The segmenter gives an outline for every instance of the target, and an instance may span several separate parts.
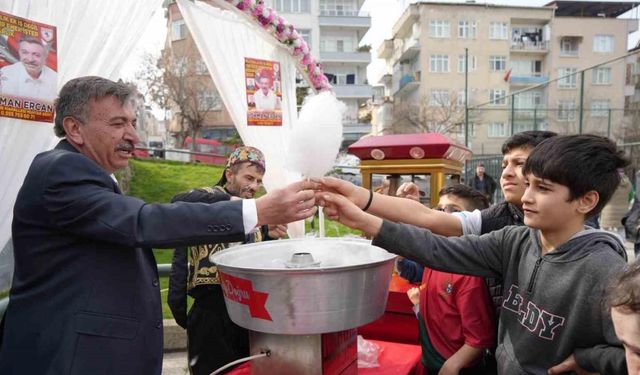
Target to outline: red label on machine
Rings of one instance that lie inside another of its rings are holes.
[[[266,308],[266,301],[269,295],[268,293],[261,292],[253,290],[252,281],[232,276],[219,271],[218,271],[224,296],[228,299],[244,305],[248,306],[251,317],[272,321],[272,319]]]

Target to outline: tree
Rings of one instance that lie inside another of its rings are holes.
[[[163,50],[159,58],[155,59],[147,55],[142,69],[137,75],[137,79],[143,83],[142,88],[150,100],[166,110],[170,108],[180,129],[177,133],[179,145],[188,136],[192,137],[191,150],[195,150],[195,140],[198,136],[205,123],[208,112],[221,109],[222,103],[220,98],[192,39],[187,39],[173,48],[167,48]]]
[[[405,127],[415,129],[419,132],[428,132],[446,134],[464,134],[465,114],[465,109],[464,104],[458,103],[458,98],[455,92],[451,98],[448,91],[432,92],[430,98],[424,98],[418,102],[405,102],[398,105],[394,105],[394,119],[404,119]],[[469,112],[469,122],[472,123],[480,121],[478,112]]]

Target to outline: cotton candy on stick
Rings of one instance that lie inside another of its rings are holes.
[[[332,92],[325,91],[315,95],[306,97],[299,115],[297,124],[291,133],[288,156],[288,166],[290,170],[299,172],[306,177],[322,177],[333,167],[342,139],[342,119],[346,106],[336,98]],[[324,216],[321,207],[319,211],[320,237],[324,237]]]

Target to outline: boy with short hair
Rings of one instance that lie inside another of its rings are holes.
[[[585,228],[584,223],[587,217],[597,214],[612,195],[620,179],[617,169],[628,164],[621,151],[607,138],[591,135],[554,136],[539,144],[528,157],[523,172],[527,180],[527,188],[522,198],[526,226],[512,226],[480,236],[448,238],[432,234],[429,230],[383,220],[363,211],[344,197],[331,192],[321,192],[317,195],[324,203],[327,216],[374,237],[373,244],[418,261],[426,266],[443,271],[486,277],[502,278],[505,290],[503,308],[499,322],[497,358],[499,374],[554,373],[585,370],[605,374],[626,374],[623,351],[613,331],[610,315],[604,312],[600,305],[606,280],[625,265],[626,251],[617,237],[603,231]]]

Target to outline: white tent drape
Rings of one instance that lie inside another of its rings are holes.
[[[162,11],[162,0],[66,0],[62,1],[50,0],[0,0],[0,10],[17,16],[52,25],[57,27],[58,65],[58,88],[71,79],[87,75],[96,75],[117,80],[120,68],[135,46],[155,11]],[[2,250],[10,237],[12,210],[16,196],[32,160],[36,154],[51,148],[57,141],[54,135],[52,123],[42,123],[4,118],[0,118],[0,179],[2,186],[0,193],[0,259],[2,259]],[[14,266],[0,261],[0,276]]]
[[[267,169],[264,180],[267,190],[284,186],[301,178],[301,173],[285,169],[291,131],[295,127],[297,119],[295,88],[295,62],[288,50],[263,30],[246,19],[232,12],[219,9],[199,1],[177,0],[178,5],[193,38],[226,107],[244,143],[258,148],[265,154]],[[245,78],[245,57],[276,61],[280,62],[282,86],[282,101],[283,123],[281,127],[265,126],[247,126],[247,108]],[[290,226],[289,234],[293,236],[303,235],[303,221]]]

